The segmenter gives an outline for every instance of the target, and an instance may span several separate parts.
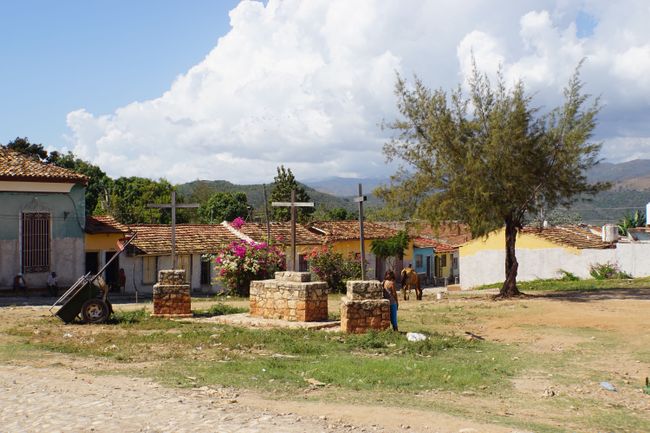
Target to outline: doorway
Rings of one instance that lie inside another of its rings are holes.
[[[119,279],[119,256],[111,263],[105,268],[105,275],[104,277],[107,284],[110,289],[110,292],[120,292]],[[114,252],[105,252],[105,263],[108,263],[111,258],[118,253]]]
[[[99,252],[86,252],[85,257],[85,273],[91,273],[91,275],[95,275],[98,271],[99,267]]]

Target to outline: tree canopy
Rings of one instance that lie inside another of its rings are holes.
[[[431,221],[434,225],[450,219],[467,223],[474,236],[483,236],[505,225],[506,245],[506,279],[501,289],[501,296],[513,296],[519,294],[516,283],[518,265],[515,249],[517,231],[522,228],[526,214],[536,214],[540,209],[570,204],[579,193],[593,194],[607,187],[603,183],[589,184],[584,171],[597,164],[601,145],[591,141],[599,107],[597,99],[587,106],[589,96],[582,93],[583,87],[578,68],[565,89],[563,105],[543,114],[534,106],[521,81],[508,89],[500,72],[494,87],[485,74],[479,73],[475,65],[467,93],[460,87],[449,94],[442,90],[430,90],[417,76],[412,85],[399,76],[396,83],[397,107],[402,117],[388,125],[395,133],[393,139],[383,147],[387,159],[401,162],[400,168],[391,178],[390,186],[379,189],[379,193],[391,206],[414,211],[414,216]]]
[[[286,169],[282,165],[277,168],[277,174],[274,178],[271,194],[271,202],[287,202],[291,200],[291,194],[292,190],[296,190],[296,200],[299,202],[309,202],[311,199],[303,187],[296,180],[290,169]],[[291,218],[290,209],[286,207],[272,207],[272,219],[275,221],[289,221]],[[314,207],[303,207],[297,209],[297,219],[301,222],[308,221],[314,211]]]
[[[231,221],[238,217],[245,219],[248,215],[250,206],[248,204],[246,193],[240,192],[233,193],[227,192],[218,192],[211,195],[208,200],[203,203],[199,209],[199,215],[201,223],[220,223],[225,220]]]

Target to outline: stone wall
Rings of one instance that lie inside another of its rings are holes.
[[[185,283],[185,270],[161,270],[158,274],[158,283],[153,286],[153,305],[154,309],[153,316],[158,317],[192,317],[191,308],[190,285]]]
[[[306,272],[276,272],[275,279],[250,282],[250,315],[253,316],[274,319],[281,319],[291,321],[302,321],[306,322],[327,320],[328,314],[327,284],[323,282],[310,282],[310,274]]]
[[[388,300],[383,298],[383,292],[380,281],[347,281],[347,291],[346,296],[342,298],[341,307],[341,331],[349,333],[364,333],[370,330],[384,330],[390,328],[390,304]]]

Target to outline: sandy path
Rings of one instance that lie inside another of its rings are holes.
[[[167,388],[146,380],[119,376],[95,376],[60,367],[38,368],[26,366],[2,365],[0,369],[0,431],[5,432],[195,432],[333,432],[456,432],[467,433],[490,432],[513,432],[512,429],[483,425],[440,414],[411,410],[351,405],[347,406],[304,402],[269,401],[252,394],[240,395],[233,390],[205,387],[191,390]]]

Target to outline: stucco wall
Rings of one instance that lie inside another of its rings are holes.
[[[127,281],[125,290],[128,293],[134,294],[134,284],[140,294],[149,294],[153,293],[153,284],[143,284],[143,269],[142,256],[134,256],[130,257],[123,253],[120,257],[120,264],[125,270],[126,277]],[[201,254],[194,254],[192,257],[192,262],[190,286],[192,292],[215,293],[219,292],[223,290],[223,286],[220,282],[216,281],[216,273],[212,264],[211,267],[211,285],[207,288],[201,286]],[[157,270],[166,269],[171,269],[171,256],[158,256],[157,266]]]
[[[519,264],[517,280],[524,281],[558,278],[562,269],[583,278],[590,278],[589,271],[590,265],[600,263],[610,262],[618,264],[621,269],[634,277],[650,276],[650,243],[639,243],[629,244],[619,243],[615,249],[579,249],[557,247],[541,249],[517,248],[517,257]],[[505,278],[505,251],[491,249],[477,252],[471,255],[464,255],[461,247],[460,264],[461,276],[460,281],[462,288],[470,288],[481,285],[502,282]]]
[[[57,272],[59,287],[69,286],[84,273],[85,264],[84,245],[85,203],[85,187],[76,184],[69,193],[0,192],[0,200],[2,204],[0,212],[0,289],[12,289],[14,276],[21,271],[20,242],[19,243],[21,212],[46,212],[50,214],[51,228],[50,271]],[[47,272],[26,273],[25,278],[29,288],[46,288]]]

